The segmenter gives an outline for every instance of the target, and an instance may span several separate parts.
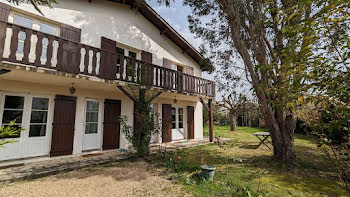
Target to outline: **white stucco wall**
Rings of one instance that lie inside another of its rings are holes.
[[[163,57],[178,63],[189,66],[194,67],[194,74],[199,77],[203,76],[199,66],[192,58],[185,54],[183,54],[181,49],[174,43],[164,35],[160,35],[160,31],[150,22],[139,13],[134,10],[131,10],[129,6],[105,0],[95,0],[90,3],[86,0],[60,0],[58,4],[52,6],[55,8],[40,7],[44,17],[58,22],[74,26],[82,30],[82,37],[81,42],[85,44],[100,48],[101,36],[103,36],[137,49],[147,51],[153,53],[153,63],[159,65],[163,65]],[[33,7],[32,5],[23,3],[15,7],[37,15],[42,17]],[[10,4],[5,0],[0,0],[0,2]]]
[[[140,14],[138,14],[128,6],[104,0],[95,0],[90,3],[86,0],[60,0],[58,5],[54,5],[54,9],[40,7],[45,17],[55,21],[71,25],[82,29],[82,43],[94,46],[100,48],[101,35],[121,43],[138,49],[147,51],[153,53],[153,63],[161,66],[163,57],[178,63],[194,67],[194,72],[197,77],[202,75],[199,65],[171,41],[165,36],[160,34],[159,30]],[[99,100],[100,104],[100,117],[99,130],[103,131],[103,118],[104,98],[121,100],[121,115],[128,116],[130,126],[133,120],[133,104],[131,100],[117,89],[115,84],[110,84],[66,77],[60,77],[52,75],[40,73],[35,73],[27,71],[13,71],[4,75],[0,76],[0,104],[3,95],[7,93],[17,93],[29,95],[42,95],[50,97],[51,103],[49,126],[51,125],[54,111],[54,98],[56,94],[69,95],[69,88],[73,81],[76,85],[77,91],[75,95],[77,98],[77,103],[75,129],[73,150],[73,154],[78,154],[82,152],[85,115],[85,104],[87,98]],[[203,122],[202,105],[199,101],[199,97],[177,94],[178,103],[174,104],[175,93],[164,93],[154,101],[155,109],[161,116],[162,104],[170,104],[175,105],[184,109],[184,126],[185,140],[187,137],[187,106],[194,106],[195,138],[203,138]],[[27,4],[22,4],[16,7],[31,13],[38,14],[32,6]],[[127,148],[128,144],[123,135],[121,133],[120,142],[120,148]],[[154,142],[161,142],[161,136],[154,136]],[[48,133],[49,142],[47,153],[50,149],[51,139],[51,133]],[[101,132],[100,144],[102,147],[103,132]],[[0,2],[9,3],[5,0],[0,0]],[[38,16],[39,19],[43,16]]]
[[[110,99],[121,100],[121,116],[128,116],[128,124],[133,126],[133,102],[114,86],[108,91],[100,91],[97,89],[93,90],[89,89],[85,89],[77,87],[77,91],[73,96],[77,96],[75,123],[73,150],[73,154],[80,154],[83,150],[83,137],[85,130],[85,115],[86,99],[94,99],[99,101],[99,132],[100,148],[102,148],[103,141],[103,125],[104,117],[103,113],[104,109],[104,99]],[[58,85],[56,86],[51,84],[35,83],[0,79],[0,103],[4,103],[1,100],[6,94],[11,95],[21,95],[42,96],[50,98],[50,106],[48,124],[48,131],[47,135],[48,139],[48,147],[45,148],[48,155],[51,146],[52,126],[54,110],[54,99],[56,94],[69,95],[69,85]],[[120,148],[128,148],[129,144],[122,133],[120,133]],[[3,110],[2,104],[0,107],[0,114]],[[29,125],[22,125],[28,130]],[[26,108],[30,108],[30,106],[26,106]],[[54,76],[52,81],[55,81]],[[5,151],[2,148],[0,151]],[[29,75],[32,73],[26,73]]]
[[[29,97],[37,96],[50,98],[49,114],[48,117],[47,142],[45,150],[45,155],[49,154],[51,146],[52,126],[54,111],[54,99],[57,94],[64,95],[70,95],[69,90],[73,82],[77,92],[73,96],[77,96],[75,127],[73,149],[73,154],[79,154],[83,152],[83,144],[85,128],[86,100],[89,99],[99,100],[99,138],[100,142],[99,147],[101,150],[103,142],[104,101],[106,99],[110,99],[121,100],[121,116],[128,116],[128,124],[133,126],[133,101],[118,89],[115,84],[93,81],[85,79],[80,79],[37,72],[22,70],[11,70],[13,71],[0,76],[0,120],[2,120],[3,107],[5,95],[26,95]],[[203,138],[202,113],[202,105],[199,101],[199,97],[189,96],[167,92],[165,92],[155,99],[153,103],[155,107],[155,111],[160,115],[160,121],[162,117],[162,104],[170,104],[173,106],[183,108],[183,122],[184,138],[188,139],[187,130],[187,106],[194,106],[194,120],[195,124],[194,139]],[[129,144],[121,132],[120,135],[120,148],[128,148]],[[1,155],[12,155],[7,149],[0,149],[0,156],[0,160],[4,160]],[[26,102],[25,111],[27,118],[30,116],[30,107],[27,98]],[[156,143],[161,143],[161,135],[155,136],[152,141]],[[33,151],[33,147],[25,149],[19,148],[25,152],[29,150]],[[28,122],[22,126],[27,129],[29,128]],[[178,99],[176,104],[173,102],[175,97]],[[12,148],[12,152],[18,150]]]

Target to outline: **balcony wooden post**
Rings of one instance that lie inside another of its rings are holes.
[[[3,58],[3,54],[5,46],[6,33],[7,27],[6,23],[2,23],[1,21],[0,26],[0,62]]]
[[[213,106],[212,99],[209,99],[208,103],[209,113],[209,134],[210,142],[214,142],[214,138],[213,125]]]
[[[210,142],[214,142],[214,138],[213,125],[213,106],[212,99],[209,99],[208,102],[208,106],[202,98],[200,98],[200,101],[207,110],[208,111],[209,123],[209,138]]]

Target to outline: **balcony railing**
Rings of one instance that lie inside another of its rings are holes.
[[[215,96],[215,82],[152,64],[147,63],[136,59],[83,44],[63,39],[59,37],[10,23],[0,22],[0,60],[15,63],[51,69],[62,72],[98,77],[103,79],[112,80],[117,80],[132,83],[157,87],[182,93],[187,93],[213,97]]]

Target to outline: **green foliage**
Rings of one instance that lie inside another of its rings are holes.
[[[12,121],[11,121],[9,125],[5,126],[4,125],[0,127],[0,147],[5,147],[5,144],[12,143],[16,142],[18,140],[4,139],[7,138],[11,138],[19,136],[20,133],[23,129],[16,126],[15,121],[16,120]]]
[[[230,121],[228,113],[219,109],[221,108],[215,103],[214,102],[213,109],[213,115],[214,125],[219,125],[223,126],[229,124]],[[204,106],[203,109],[203,125],[208,125],[209,121],[209,118],[208,111]]]
[[[120,118],[121,127],[121,131],[125,136],[128,141],[132,144],[132,146],[136,151],[138,156],[142,157],[149,154],[149,147],[150,141],[152,136],[161,132],[161,128],[160,121],[158,115],[155,115],[152,107],[150,101],[142,100],[144,101],[139,101],[135,103],[135,109],[134,113],[135,115],[134,122],[134,126],[127,125],[127,120],[128,120],[126,116]]]
[[[43,14],[38,6],[46,6],[50,7],[53,5],[51,4],[56,4],[57,2],[57,0],[7,0],[7,1],[16,5],[18,5],[24,3],[28,3],[32,4],[35,9],[41,14],[43,15]]]

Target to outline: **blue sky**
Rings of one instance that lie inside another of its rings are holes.
[[[187,17],[191,12],[191,11],[190,7],[184,6],[182,0],[175,0],[175,2],[171,2],[171,3],[170,7],[166,7],[165,5],[161,5],[155,0],[151,0],[147,2],[151,7],[167,21],[175,30],[179,33],[191,44],[198,50],[199,47],[201,43],[201,39],[200,38],[196,38],[195,35],[190,32]],[[203,74],[203,78],[214,80],[214,76],[213,74],[209,75],[208,73],[204,72]],[[221,95],[218,91],[216,96],[217,100],[221,100]]]

